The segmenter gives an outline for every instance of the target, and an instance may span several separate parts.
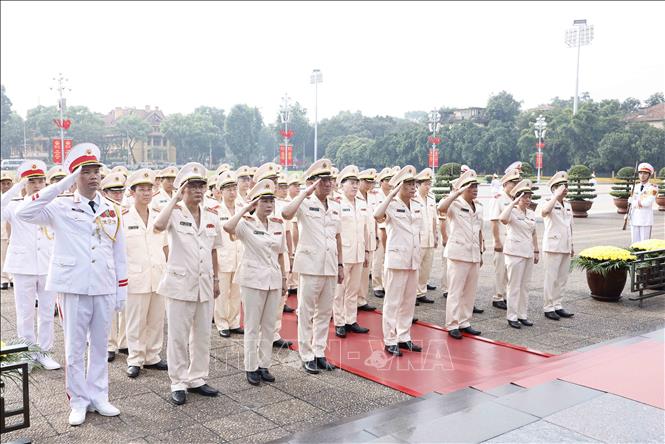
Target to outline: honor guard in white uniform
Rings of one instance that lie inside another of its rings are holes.
[[[166,269],[166,257],[168,249],[166,232],[155,232],[153,227],[160,210],[149,208],[153,195],[154,172],[148,169],[141,169],[132,173],[127,179],[126,186],[131,191],[134,202],[133,206],[123,211],[122,221],[126,236],[128,271],[128,295],[125,312],[126,330],[126,338],[128,347],[127,370],[128,377],[135,378],[139,375],[141,369],[167,370],[167,363],[159,357],[162,350],[165,312],[165,304],[163,296],[157,293],[158,286]]]
[[[506,234],[506,227],[499,220],[500,215],[505,208],[510,205],[513,199],[510,198],[510,194],[515,185],[521,180],[519,169],[510,169],[501,179],[502,190],[491,200],[489,211],[489,215],[494,245],[493,262],[495,267],[494,284],[495,291],[492,297],[492,305],[497,308],[507,310],[506,298],[508,281],[506,264],[503,251]]]
[[[337,182],[341,187],[340,207],[341,225],[341,236],[344,264],[345,278],[343,283],[337,285],[333,304],[333,314],[336,336],[344,338],[348,332],[357,333],[368,333],[369,329],[360,326],[357,321],[357,301],[359,293],[366,290],[361,287],[362,271],[368,268],[369,254],[368,246],[367,214],[368,210],[366,201],[358,197],[358,181],[359,171],[356,166],[351,165],[344,168],[338,175]]]
[[[564,171],[558,171],[548,182],[548,189],[552,192],[552,197],[544,200],[540,203],[536,211],[543,218],[544,228],[542,248],[545,273],[544,280],[544,315],[549,319],[558,321],[561,317],[568,318],[574,315],[562,307],[562,291],[565,286],[569,276],[571,259],[574,255],[573,237],[572,230],[573,215],[571,205],[564,200],[568,192],[568,174]]]
[[[238,182],[238,195],[239,203],[243,205],[247,205],[247,194],[250,188],[251,183],[253,174],[249,166],[243,165],[235,171]]]
[[[375,253],[378,245],[378,229],[376,221],[373,216],[374,211],[378,203],[378,192],[375,188],[376,170],[371,168],[359,172],[359,185],[358,198],[364,201],[367,208],[367,217],[368,241],[365,247],[368,251],[368,266],[362,268],[360,287],[360,291],[357,298],[358,310],[365,311],[373,311],[377,308],[368,303],[367,298],[367,292],[370,284],[369,279],[373,266]]]
[[[286,174],[282,172],[278,175],[275,193],[275,214],[280,215],[282,210],[291,200],[288,194],[289,186],[289,179]],[[292,258],[295,250],[293,242],[293,230],[294,223],[292,219],[291,221],[285,221],[285,231],[287,248],[287,252],[283,257],[287,274],[287,285],[288,283],[288,278],[291,274],[292,264]],[[288,291],[284,297],[282,309],[283,313],[290,313],[296,310],[287,305]],[[281,314],[280,317],[280,323],[279,328],[281,328]],[[280,335],[276,332],[276,336]]]
[[[510,195],[513,199],[510,204],[503,209],[499,218],[500,222],[508,227],[503,248],[508,278],[507,305],[507,321],[510,326],[518,329],[522,326],[533,326],[532,322],[528,320],[528,289],[534,264],[538,264],[539,258],[538,242],[536,230],[536,213],[529,208],[532,194],[532,183],[529,179],[521,181],[512,188]]]
[[[428,289],[436,289],[428,284],[430,278],[432,265],[434,254],[438,244],[437,219],[436,201],[434,195],[430,192],[433,178],[433,173],[430,168],[426,168],[416,176],[416,182],[418,189],[415,198],[420,204],[422,208],[422,224],[420,236],[421,244],[421,257],[418,276],[417,297],[416,299],[417,303],[434,303],[434,300],[427,297],[427,293]]]
[[[635,187],[632,195],[629,200],[630,206],[630,211],[628,215],[630,222],[632,243],[650,239],[654,220],[653,211],[653,205],[656,199],[658,192],[657,186],[649,183],[655,172],[654,167],[648,163],[639,163],[638,170],[639,182]]]
[[[293,262],[298,241],[298,227],[296,217],[290,221],[286,221],[289,225],[291,234],[291,245],[287,244],[289,264],[290,264],[288,278],[287,277],[288,290],[288,294],[297,294],[299,276],[293,269]],[[290,202],[300,193],[301,179],[300,175],[292,174],[287,178],[288,190],[288,195],[286,200]],[[295,311],[292,308],[285,305],[285,312]]]
[[[6,222],[3,217],[0,217],[0,255],[1,263],[4,264],[7,251],[10,230]],[[12,187],[14,181],[13,176],[9,171],[2,171],[0,174],[0,195],[2,195]],[[1,289],[4,290],[8,289],[11,282],[11,275],[2,271],[1,274]]]
[[[390,181],[391,191],[383,202],[375,208],[374,216],[378,223],[385,223],[387,235],[384,264],[384,277],[385,299],[383,307],[383,332],[385,351],[392,355],[401,356],[400,348],[419,353],[423,349],[411,341],[410,328],[412,324],[418,281],[418,273],[421,257],[421,237],[423,210],[422,205],[415,199],[416,191],[416,171],[413,166],[407,165],[394,175]]]
[[[244,346],[244,365],[248,382],[253,385],[259,385],[261,380],[274,383],[275,379],[269,371],[272,354],[272,345],[277,318],[281,312],[282,299],[286,292],[286,271],[283,257],[286,252],[286,241],[283,220],[273,216],[275,185],[271,179],[261,179],[248,193],[249,204],[238,211],[224,226],[224,230],[239,240],[244,245],[244,252],[235,280],[241,289],[245,327]],[[247,214],[253,210],[253,217]]]
[[[250,177],[249,186],[248,190],[254,187],[255,183],[254,178],[254,176],[258,168],[256,167],[249,167],[249,171]]]
[[[2,196],[1,206],[2,210],[2,219],[11,226],[11,237],[6,258],[3,262],[3,271],[13,274],[16,315],[17,337],[37,344],[46,352],[50,352],[53,346],[55,293],[45,289],[49,263],[53,248],[54,233],[45,225],[39,226],[28,223],[16,217],[17,209],[43,188],[46,184],[45,174],[46,166],[44,162],[37,160],[27,160],[20,165],[16,173],[21,180]],[[36,360],[47,370],[59,369],[60,365],[48,355],[36,354]],[[38,327],[38,334],[35,334],[35,299],[39,302]],[[24,189],[26,197],[19,196]]]
[[[322,370],[332,370],[336,368],[326,360],[325,355],[335,289],[336,284],[342,283],[344,278],[343,258],[340,231],[340,205],[330,197],[334,184],[331,178],[332,166],[329,159],[319,159],[310,166],[303,176],[310,183],[282,212],[283,217],[288,220],[297,217],[299,228],[299,239],[294,262],[294,271],[299,272],[298,323],[298,337],[299,353],[306,371],[315,374]]]
[[[213,207],[219,204],[218,196],[220,198],[219,190],[216,189],[217,180],[218,176],[214,174],[207,178],[207,190],[205,194],[205,205]]]
[[[112,311],[123,311],[126,298],[127,281],[125,235],[120,220],[121,207],[102,196],[98,191],[100,180],[99,148],[90,142],[73,146],[65,161],[65,166],[71,175],[35,194],[17,212],[18,218],[34,224],[51,227],[56,238],[46,283],[46,291],[61,292],[60,311],[64,330],[66,361],[66,384],[71,410],[69,424],[78,425],[85,421],[86,411],[96,411],[105,416],[116,416],[121,412],[108,402],[108,365],[106,361],[106,349]],[[57,197],[76,182],[77,190],[72,196]],[[83,365],[87,343],[88,360],[87,373]]]
[[[46,179],[47,184],[51,184],[56,183],[63,179],[63,178],[67,176],[67,173],[64,168],[60,165],[55,165],[47,172]]]
[[[222,248],[217,249],[219,269],[220,295],[214,302],[214,322],[220,336],[227,338],[233,333],[242,335],[244,332],[240,325],[241,298],[239,285],[233,281],[238,268],[243,250],[242,244],[236,239],[232,239],[227,232],[222,231]],[[215,208],[222,226],[232,218],[238,212],[244,207],[237,201],[237,179],[234,172],[226,170],[218,176],[217,185],[221,192],[222,200]]]
[[[483,243],[482,235],[483,213],[483,206],[477,201],[478,185],[477,176],[474,170],[469,169],[455,180],[451,194],[440,202],[438,208],[441,213],[445,214],[449,228],[448,239],[444,252],[447,262],[448,294],[446,306],[446,327],[450,336],[456,339],[462,339],[462,332],[479,336],[481,332],[471,327],[470,320],[473,312],[480,267],[482,263]]]
[[[443,298],[447,298],[448,294],[447,264],[447,260],[445,256],[445,248],[447,244],[448,240],[448,232],[447,223],[445,215],[440,213],[437,205],[437,213],[438,227],[440,235],[441,241],[442,273],[441,284],[442,294]]]
[[[377,223],[379,241],[373,258],[372,275],[372,283],[374,295],[379,298],[383,298],[385,294],[383,279],[386,236],[385,223]],[[391,178],[395,175],[394,169],[387,167],[380,172],[376,178],[380,185],[377,191],[376,207],[384,202],[391,189],[390,182]]]
[[[183,166],[174,182],[177,191],[167,205],[161,211],[154,224],[155,231],[167,231],[169,250],[166,272],[159,285],[157,292],[166,297],[166,306],[168,326],[167,337],[167,349],[168,371],[171,382],[171,401],[178,406],[186,402],[186,390],[205,396],[217,396],[218,391],[207,384],[210,355],[210,325],[215,297],[219,296],[219,285],[217,249],[223,247],[219,217],[216,210],[203,206],[206,183],[207,171],[200,163],[192,162]]]
[[[157,194],[153,198],[151,204],[151,208],[160,210],[166,206],[171,199],[174,192],[174,181],[178,173],[178,168],[171,166],[160,171],[159,175],[161,188]]]

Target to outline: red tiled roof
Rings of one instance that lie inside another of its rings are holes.
[[[665,121],[665,103],[661,103],[650,107],[640,108],[637,112],[629,114],[626,118],[626,120],[634,122],[650,122]]]

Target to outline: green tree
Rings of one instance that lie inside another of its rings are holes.
[[[625,113],[631,113],[637,111],[641,104],[641,100],[631,97],[626,98],[621,104],[621,110]]]
[[[2,130],[0,133],[0,143],[1,147],[0,152],[3,158],[10,158],[13,148],[18,150],[20,159],[24,157],[23,147],[24,125],[23,119],[15,112],[11,111],[7,117],[6,121],[2,122]]]
[[[4,85],[0,85],[0,92],[1,93],[0,100],[0,122],[3,128],[5,124],[10,118],[12,104],[11,100],[7,97]]]
[[[256,158],[257,154],[263,154],[259,143],[264,125],[262,117],[258,109],[243,105],[235,105],[231,110],[225,122],[225,126],[227,150],[230,154],[229,159],[239,165],[246,164],[248,165],[256,163]]]
[[[211,122],[214,126],[214,136],[211,134],[212,140],[211,139],[212,146],[212,162],[215,164],[222,163],[222,160],[226,158],[225,123],[226,118],[225,111],[222,109],[206,106],[200,106],[194,110],[194,114],[200,114],[208,116]]]
[[[290,120],[287,128],[295,133],[289,142],[293,145],[293,153],[294,161],[302,161],[306,157],[310,163],[313,158],[313,127],[310,123],[307,117],[307,111],[299,102],[295,102],[291,107],[290,112]],[[274,125],[270,126],[275,130],[272,132],[273,136],[274,149],[276,150],[278,146],[284,143],[283,135],[282,137],[278,131],[283,130],[284,126],[278,114],[277,114]]]
[[[646,106],[653,106],[658,104],[665,103],[665,95],[661,92],[657,92],[653,94],[648,98],[647,98],[645,102]]]
[[[504,91],[503,91],[489,98],[486,109],[486,118],[490,121],[497,120],[502,122],[511,123],[515,121],[520,112],[520,102],[516,101],[511,94]]]
[[[40,105],[27,111],[27,117],[26,121],[27,131],[34,136],[43,137],[54,137],[59,135],[59,131],[56,125],[54,124],[53,119],[59,119],[59,112],[56,106],[51,106],[47,107]]]
[[[123,137],[126,145],[129,150],[133,163],[136,164],[136,159],[133,150],[137,142],[142,141],[146,141],[151,129],[150,125],[143,119],[135,115],[130,114],[120,117],[116,123],[116,127],[115,129],[120,136]]]

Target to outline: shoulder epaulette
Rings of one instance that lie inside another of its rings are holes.
[[[16,198],[12,198],[11,201],[21,201],[24,199],[21,197],[14,197]]]
[[[154,193],[153,196],[154,197],[160,194],[160,192],[158,191]]]
[[[158,208],[151,208],[151,211],[153,211],[157,213],[159,213],[161,210]]]
[[[63,194],[60,194],[56,197],[73,197],[73,193],[61,193]]]
[[[218,212],[215,208],[207,207],[206,206],[205,210],[212,213],[216,215],[218,214]]]
[[[273,217],[269,219],[271,220],[270,221],[282,224],[283,223],[285,222],[281,219],[277,217]]]
[[[123,215],[127,214],[128,212],[129,214],[129,209],[123,209],[122,212]]]

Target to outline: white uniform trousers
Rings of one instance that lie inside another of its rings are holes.
[[[288,275],[287,286],[288,284],[288,289],[296,289],[297,291],[298,286],[299,276],[298,272],[290,271]]]
[[[495,269],[495,292],[492,297],[492,301],[502,301],[506,299],[508,282],[507,268],[504,253],[495,251],[493,257],[493,262]]]
[[[108,401],[108,366],[106,349],[111,315],[115,304],[115,295],[98,295],[92,296],[67,293],[62,293],[60,298],[59,309],[61,315],[64,333],[66,362],[65,368],[66,388],[70,401],[70,408],[86,408],[92,401],[101,402]],[[87,344],[88,351],[87,373],[84,369],[84,358]]]
[[[301,273],[299,283],[298,312],[298,336],[299,354],[304,362],[311,361],[318,357],[325,357],[325,351],[327,342],[335,289],[337,282],[337,276],[306,275]]]
[[[416,291],[418,283],[418,270],[408,270],[394,269],[386,268],[384,278],[385,294],[382,317],[382,323],[384,342],[385,346],[392,345],[397,345],[398,342],[406,342],[411,340],[410,335],[410,328],[412,324],[415,307]]]
[[[566,253],[559,253],[543,252],[543,263],[545,271],[544,282],[544,312],[550,312],[555,310],[562,309],[562,290],[566,285],[568,278],[571,259],[570,254]]]
[[[372,284],[373,290],[384,290],[384,280],[383,276],[384,270],[384,266],[385,250],[381,242],[378,242],[377,248],[374,253],[373,259],[372,272]]]
[[[651,237],[652,226],[635,226],[631,225],[631,239],[633,243],[645,240],[649,240]]]
[[[233,283],[234,272],[220,272],[219,277],[220,295],[215,299],[214,306],[214,322],[218,330],[233,329],[240,327],[240,309],[241,301],[239,284]]]
[[[508,278],[507,305],[507,320],[512,321],[516,321],[519,319],[528,319],[528,288],[534,263],[532,258],[525,258],[517,256],[504,255]]]
[[[108,339],[108,343],[107,347],[108,351],[116,352],[122,348],[127,348],[126,325],[125,312],[124,310],[120,312],[114,311],[111,316],[111,324]]]
[[[0,257],[1,259],[0,268],[5,265],[5,260],[8,247],[8,240],[3,238],[0,242]],[[3,271],[1,273],[1,284],[12,282],[12,278],[10,274]]]
[[[447,259],[445,256],[445,246],[441,246],[442,256],[442,266],[441,291],[442,289],[444,293],[448,291],[448,282],[447,263]]]
[[[417,296],[421,296],[426,295],[427,291],[427,286],[430,277],[434,254],[434,247],[421,247],[421,260],[418,275]]]
[[[333,306],[333,310],[334,326],[340,326],[349,325],[355,323],[357,319],[357,303],[358,295],[361,291],[361,281],[363,268],[363,263],[344,263],[344,280],[342,284],[336,284]]]
[[[56,292],[45,291],[46,275],[36,275],[14,274],[14,291],[16,314],[17,337],[25,339],[32,343],[39,345],[42,350],[50,351],[53,345],[54,333],[54,311]],[[34,326],[35,321],[35,299],[39,301],[38,314],[38,332],[35,336]]]
[[[163,345],[165,310],[164,297],[153,291],[152,293],[130,293],[127,298],[125,311],[128,351],[127,366],[140,366],[156,364],[161,360],[160,355]]]
[[[357,298],[357,306],[363,306],[368,304],[367,298],[367,294],[369,286],[369,275],[373,268],[374,258],[374,252],[369,252],[368,257],[368,267],[363,267],[361,273],[360,285],[360,289]]]
[[[281,304],[277,309],[273,334],[273,341],[277,341],[281,339],[280,333],[282,325],[283,308],[285,304],[286,305],[288,297],[288,293],[284,293],[280,290],[280,298]],[[290,263],[287,255],[285,254],[283,257],[284,270],[290,270],[291,268]],[[292,288],[288,284],[287,282],[287,288]],[[289,274],[290,277],[290,271]]]
[[[171,391],[176,391],[199,387],[205,384],[209,373],[210,351],[210,323],[213,304],[212,300],[203,302],[197,301],[183,301],[170,298],[166,298],[167,328],[167,350],[168,372],[171,382]]]
[[[273,338],[277,315],[282,310],[282,291],[277,289],[267,290],[261,290],[242,286],[240,290],[242,301],[244,320],[244,361],[245,371],[255,371],[259,368],[269,368],[271,363]]]
[[[479,274],[480,262],[470,262],[448,259],[447,262],[448,284],[448,295],[446,305],[446,327],[448,330],[465,328],[470,326],[470,320],[472,315]]]

